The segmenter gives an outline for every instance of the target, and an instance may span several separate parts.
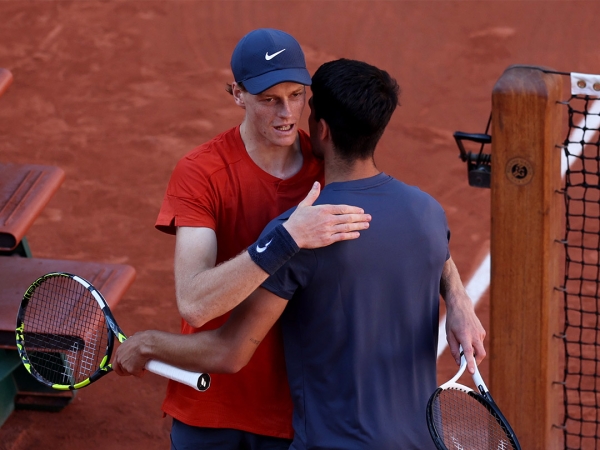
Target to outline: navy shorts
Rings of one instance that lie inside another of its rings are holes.
[[[265,436],[243,431],[231,429],[202,428],[187,425],[173,418],[171,433],[171,450],[201,450],[205,449],[209,450],[288,450],[291,444],[291,440],[287,439]]]

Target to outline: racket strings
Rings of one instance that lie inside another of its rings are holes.
[[[441,391],[434,401],[432,407],[432,419],[438,434],[448,449],[465,450],[507,450],[515,448],[501,425],[487,407],[474,397],[461,390],[449,388]]]
[[[39,375],[53,384],[71,385],[86,380],[99,368],[108,348],[108,334],[103,313],[91,292],[78,282],[66,276],[57,276],[45,279],[33,292],[25,311],[24,324],[24,347],[31,365]]]

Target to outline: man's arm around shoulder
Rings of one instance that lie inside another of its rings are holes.
[[[206,228],[180,227],[177,231],[175,259],[175,278],[177,301],[180,314],[191,325],[198,328],[213,318],[218,317],[231,310],[253,292],[270,275],[252,261],[246,250],[234,258],[215,267],[218,244],[214,230]],[[320,192],[320,184],[316,182],[307,196],[283,225],[299,248],[317,248],[326,246],[339,241],[359,238],[360,230],[368,228],[371,217],[360,208],[346,205],[324,205],[312,206]]]

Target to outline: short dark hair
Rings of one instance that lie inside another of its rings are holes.
[[[400,89],[396,81],[385,71],[361,61],[345,59],[340,59],[322,64],[313,76],[311,89],[313,93],[312,106],[316,120],[324,119],[331,131],[333,143],[342,158],[349,161],[371,157],[397,105]]]

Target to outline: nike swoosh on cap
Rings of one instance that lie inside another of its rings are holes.
[[[265,55],[265,60],[269,61],[269,60],[273,59],[273,58],[281,53],[287,49],[283,49],[271,55],[268,54],[268,50]]]
[[[268,243],[266,243],[264,247],[260,247],[257,243],[256,250],[259,254],[260,253],[264,252],[270,244],[272,242],[272,238]]]

